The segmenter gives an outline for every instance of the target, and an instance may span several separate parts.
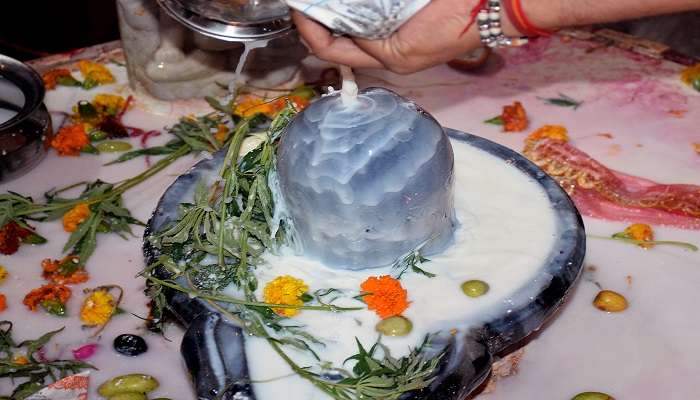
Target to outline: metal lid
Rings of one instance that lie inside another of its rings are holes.
[[[287,33],[293,27],[288,7],[281,0],[157,0],[158,4],[172,17],[186,26],[204,35],[231,42],[243,42],[274,38]]]

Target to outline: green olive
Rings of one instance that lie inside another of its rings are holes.
[[[616,292],[609,290],[601,290],[597,295],[593,301],[594,306],[599,309],[603,311],[610,312],[619,312],[623,311],[628,308],[628,302],[624,296]]]
[[[89,137],[91,141],[100,141],[105,140],[108,136],[107,132],[100,130],[96,130],[91,132],[90,131]]]
[[[108,400],[148,400],[147,396],[143,393],[137,392],[126,392],[124,393],[119,393],[112,396],[108,397]]]
[[[489,291],[489,286],[486,282],[479,280],[469,280],[462,283],[461,288],[464,294],[472,298],[479,297],[485,294]]]
[[[381,321],[375,326],[375,330],[387,336],[404,336],[410,333],[412,329],[412,322],[408,319],[402,316],[392,316]]]
[[[130,393],[134,392],[139,393],[147,393],[152,391],[159,387],[159,382],[153,377],[149,375],[135,373],[115,377],[101,384],[98,389],[99,394],[104,397],[110,398],[118,394]]]
[[[130,143],[122,141],[107,140],[100,143],[96,146],[99,151],[104,152],[120,152],[127,151],[132,149],[132,145]]]
[[[598,392],[582,392],[573,397],[571,400],[614,400],[614,398],[604,393]]]

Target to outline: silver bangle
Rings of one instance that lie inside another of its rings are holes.
[[[477,15],[477,23],[481,42],[485,45],[492,48],[519,46],[526,44],[529,40],[525,37],[508,37],[503,34],[501,26],[501,5],[500,0],[488,0],[486,8],[482,8]]]

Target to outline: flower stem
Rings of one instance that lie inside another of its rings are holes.
[[[678,241],[670,241],[648,240],[638,240],[630,238],[621,237],[617,237],[597,235],[588,234],[587,237],[597,239],[601,239],[608,240],[617,241],[639,245],[670,245],[679,247],[684,248],[691,251],[697,251],[700,249],[695,245],[690,243]]]
[[[286,309],[294,309],[336,312],[353,311],[362,310],[362,307],[342,307],[331,305],[310,306],[304,305],[299,305],[279,304],[251,301],[241,299],[229,296],[221,295],[210,295],[194,290],[186,288],[177,284],[151,277],[146,278],[154,283],[194,296],[199,297],[203,299],[247,306],[253,306]]]

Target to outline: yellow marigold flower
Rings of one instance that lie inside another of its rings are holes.
[[[124,97],[117,95],[104,93],[100,93],[93,98],[92,103],[95,107],[99,113],[104,114],[113,115],[117,115],[126,105],[126,100]]]
[[[547,138],[566,142],[569,140],[566,127],[559,125],[544,125],[530,134],[525,141],[536,141],[541,140]]]
[[[80,60],[77,64],[80,71],[85,79],[90,79],[100,84],[105,84],[114,83],[115,79],[111,72],[104,65],[88,60]]]
[[[23,355],[15,355],[13,358],[13,363],[21,365],[25,365],[29,364],[29,361],[27,357]]]
[[[109,321],[115,309],[115,299],[110,293],[104,290],[95,290],[86,297],[82,305],[80,313],[80,317],[84,324],[90,326],[94,326],[103,325]]]
[[[293,305],[300,306],[304,304],[300,297],[310,289],[304,281],[285,274],[276,278],[265,286],[263,293],[265,302],[275,304]],[[277,308],[272,310],[279,315],[286,317],[291,317],[299,314],[299,309],[289,308]]]
[[[624,232],[627,236],[635,240],[642,241],[653,241],[653,231],[650,225],[640,223],[636,223],[627,227]],[[653,245],[649,244],[640,244],[640,247],[649,248]]]
[[[7,278],[9,274],[4,266],[0,265],[0,284],[4,282]]]
[[[63,215],[63,227],[66,232],[73,232],[78,229],[79,224],[85,221],[89,216],[91,212],[88,205],[84,203],[79,203],[74,207]]]
[[[246,97],[240,103],[235,104],[233,112],[234,115],[245,118],[253,116],[257,114],[264,114],[268,116],[274,115],[275,112],[274,107],[272,104],[260,98],[256,97]]]
[[[700,78],[700,63],[688,67],[684,69],[681,73],[680,77],[683,82],[688,85],[693,85],[693,81]]]

